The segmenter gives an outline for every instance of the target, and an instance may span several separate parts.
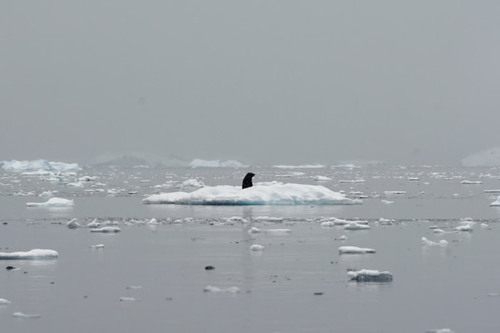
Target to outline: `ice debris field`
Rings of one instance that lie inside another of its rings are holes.
[[[68,318],[68,322],[84,321],[88,330],[100,331],[100,325],[115,326],[117,317],[126,326],[149,326],[154,332],[168,327],[175,331],[192,331],[191,320],[186,320],[184,314],[211,323],[203,330],[209,332],[231,331],[252,332],[286,332],[321,331],[326,327],[340,327],[340,331],[435,332],[496,331],[500,326],[495,317],[500,291],[497,280],[500,275],[494,250],[498,240],[500,169],[464,169],[387,167],[371,168],[346,165],[330,167],[324,165],[280,166],[257,169],[259,181],[243,191],[240,186],[244,165],[233,161],[229,163],[196,161],[189,167],[177,169],[122,168],[83,168],[75,164],[38,160],[1,162],[0,186],[3,214],[0,218],[0,284],[0,317],[7,330],[36,321],[40,332],[54,331],[50,318]],[[259,321],[250,322],[241,316],[242,308]],[[388,312],[394,320],[382,323]],[[101,315],[99,325],[92,319]],[[304,307],[317,310],[304,312]]]

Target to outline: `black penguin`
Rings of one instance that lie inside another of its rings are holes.
[[[255,175],[254,173],[250,172],[248,173],[247,173],[243,180],[242,185],[242,189],[248,188],[253,186],[252,179]]]

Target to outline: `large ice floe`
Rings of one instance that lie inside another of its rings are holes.
[[[73,207],[74,205],[74,201],[70,199],[58,198],[59,197],[54,197],[47,200],[49,201],[39,203],[37,202],[30,202],[26,203],[26,206],[31,207],[53,208],[60,208]]]
[[[0,252],[0,260],[39,260],[56,259],[58,256],[58,252],[54,250],[46,249],[34,249],[24,252],[21,251],[17,252]]]
[[[361,204],[362,200],[350,199],[340,193],[332,191],[324,186],[296,184],[284,184],[276,182],[270,183],[260,183],[250,188],[242,189],[238,186],[229,186],[225,185],[209,187],[205,187],[189,193],[185,192],[175,192],[152,195],[141,201],[146,204],[171,204],[194,205],[308,205],[312,204],[317,205],[340,205]]]
[[[0,162],[0,164],[4,170],[12,172],[16,172],[35,171],[40,170],[61,172],[72,171],[77,171],[81,169],[77,163],[51,162],[46,160],[40,159],[39,160],[21,161],[16,160],[8,161],[4,161]]]

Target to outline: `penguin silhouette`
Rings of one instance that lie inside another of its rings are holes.
[[[248,188],[253,186],[252,179],[255,175],[254,173],[250,172],[248,172],[244,178],[242,184],[242,189]]]

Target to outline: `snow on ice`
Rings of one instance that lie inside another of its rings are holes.
[[[74,205],[74,201],[70,199],[59,198],[57,197],[53,197],[48,200],[48,201],[40,203],[32,202],[30,202],[26,203],[26,206],[31,207],[55,208],[64,207],[73,207]]]
[[[205,187],[190,193],[182,192],[175,192],[152,195],[141,201],[146,204],[172,204],[195,205],[308,205],[312,204],[319,205],[338,205],[361,204],[363,201],[348,198],[340,193],[332,191],[323,186],[313,185],[291,184],[274,183],[261,183],[249,188],[243,190],[238,186],[228,186],[226,185]]]
[[[54,259],[58,257],[58,252],[54,250],[44,249],[33,249],[26,252],[18,251],[20,252],[0,252],[0,260],[37,260],[50,259]]]

